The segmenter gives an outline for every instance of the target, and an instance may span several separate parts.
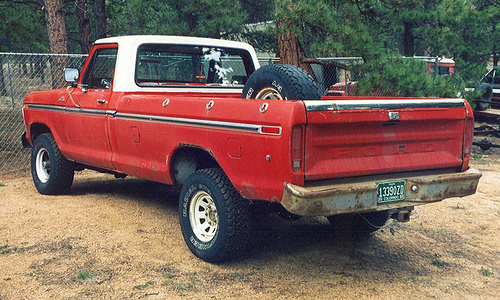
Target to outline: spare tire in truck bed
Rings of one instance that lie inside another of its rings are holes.
[[[253,99],[297,100],[317,100],[321,98],[321,93],[318,85],[306,71],[296,66],[290,65],[271,64],[257,69],[248,79],[242,93],[242,98]]]

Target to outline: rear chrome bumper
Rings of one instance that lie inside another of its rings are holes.
[[[303,216],[328,216],[346,213],[357,213],[382,210],[388,210],[414,206],[439,201],[447,198],[468,196],[475,193],[479,180],[482,175],[478,170],[469,167],[468,171],[457,173],[450,170],[444,171],[415,172],[399,174],[371,176],[353,179],[348,179],[325,182],[309,186],[303,187],[288,183],[283,183],[285,187],[281,205],[291,213]],[[406,184],[406,198],[402,201],[378,203],[377,193],[378,183],[390,180],[404,180]]]

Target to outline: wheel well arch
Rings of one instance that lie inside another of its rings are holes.
[[[181,186],[190,175],[200,169],[211,168],[215,167],[220,168],[220,166],[215,158],[214,154],[210,151],[196,145],[180,145],[172,154],[170,166],[170,173],[174,184]]]
[[[30,137],[32,142],[34,142],[39,135],[46,133],[51,133],[51,131],[48,126],[42,123],[32,123],[30,127]]]

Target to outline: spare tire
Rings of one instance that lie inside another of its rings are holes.
[[[477,99],[476,105],[476,109],[482,111],[482,110],[486,110],[490,105],[493,95],[493,90],[491,85],[486,83],[483,83],[477,88],[482,91],[482,95],[478,98]]]
[[[248,79],[243,90],[241,97],[249,99],[263,99],[286,100],[319,100],[321,96],[320,88],[311,76],[304,70],[296,66],[290,65],[271,64],[257,69]]]

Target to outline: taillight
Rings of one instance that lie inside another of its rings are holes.
[[[293,171],[298,172],[302,171],[302,167],[303,145],[303,131],[302,126],[295,126],[292,131],[292,140],[291,145],[292,149],[292,167]]]
[[[472,118],[467,118],[465,122],[464,135],[463,156],[463,158],[469,158],[471,154],[472,148],[473,139],[474,123]]]

